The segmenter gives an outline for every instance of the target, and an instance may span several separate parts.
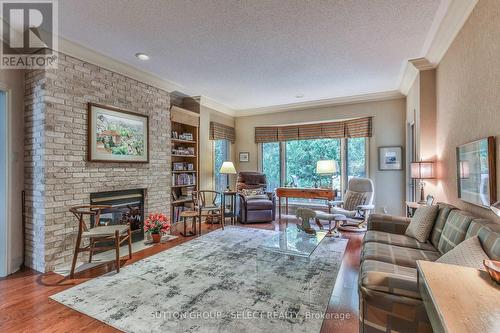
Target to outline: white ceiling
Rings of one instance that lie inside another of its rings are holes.
[[[254,108],[379,92],[397,90],[407,59],[423,57],[441,18],[437,13],[441,0],[183,0],[163,1],[159,0],[59,0],[59,32],[64,38],[188,88],[190,93],[206,96],[234,110]],[[140,62],[134,55],[137,51],[151,55],[150,62]]]

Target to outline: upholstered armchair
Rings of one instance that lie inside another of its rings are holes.
[[[348,221],[342,226],[353,225],[360,229],[365,229],[365,223],[370,213],[375,207],[373,203],[374,195],[374,185],[371,179],[365,178],[353,178],[349,180],[347,192],[344,196],[343,200],[330,202],[331,208],[331,214],[341,214],[347,217]]]
[[[238,175],[236,187],[237,191],[237,218],[240,223],[273,222],[275,215],[275,197],[274,193],[266,192],[267,182],[265,174],[257,172],[240,172]]]

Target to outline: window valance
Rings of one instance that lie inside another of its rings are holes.
[[[255,127],[255,143],[283,141],[315,139],[332,138],[345,138],[368,137],[372,137],[372,117],[366,117],[351,120],[323,123],[287,126],[261,127]]]
[[[220,123],[214,122],[210,122],[209,135],[209,139],[212,140],[226,139],[233,143],[235,142],[236,137],[234,128]]]

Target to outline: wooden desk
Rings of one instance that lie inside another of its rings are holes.
[[[418,282],[421,295],[434,332],[467,333],[487,333],[500,332],[500,287],[491,279],[486,271],[481,271],[471,268],[425,261],[417,261],[418,273]]]
[[[326,200],[333,201],[337,195],[337,191],[333,189],[329,188],[303,188],[285,187],[281,187],[276,189],[276,194],[278,201],[278,205],[279,217],[281,220],[282,202],[281,198],[285,198],[285,210],[288,215],[288,198],[294,198],[317,199],[322,199]],[[330,206],[329,209],[330,212]]]

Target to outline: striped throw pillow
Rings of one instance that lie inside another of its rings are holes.
[[[350,211],[355,211],[357,206],[366,204],[367,198],[367,193],[359,192],[347,191],[344,201],[344,209]]]

